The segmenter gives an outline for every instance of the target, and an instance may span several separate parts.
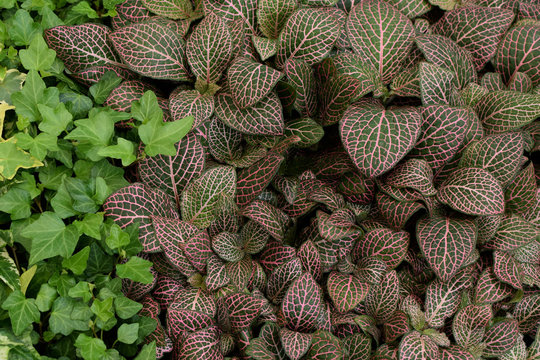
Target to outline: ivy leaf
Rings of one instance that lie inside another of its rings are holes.
[[[67,258],[62,261],[62,266],[67,269],[71,270],[75,275],[81,275],[87,267],[87,262],[89,255],[90,251],[90,247],[86,246],[76,254]]]
[[[106,345],[101,339],[90,337],[82,333],[77,337],[77,338],[74,344],[76,348],[80,351],[80,356],[82,356],[84,360],[100,360],[106,353]]]
[[[5,248],[0,251],[0,280],[12,290],[15,290],[21,288],[21,283],[19,279],[19,272],[15,263],[12,258],[8,254]]]
[[[142,309],[143,305],[124,296],[117,296],[114,300],[114,305],[116,314],[122,319],[128,319],[135,315]]]
[[[118,76],[112,71],[107,71],[100,79],[96,84],[92,85],[89,89],[89,91],[92,96],[97,104],[103,104],[109,95],[111,91],[117,87],[122,81],[122,78]]]
[[[79,233],[75,225],[71,225],[66,226],[59,216],[55,213],[51,212],[43,212],[37,220],[25,228],[21,233],[22,236],[32,239],[32,247],[30,251],[29,265],[34,264],[41,260],[53,257],[59,255],[69,257],[73,253],[79,237]]]
[[[56,56],[56,51],[49,49],[42,36],[37,34],[30,43],[30,46],[26,49],[21,50],[19,53],[22,65],[28,70],[44,71],[49,69],[52,65],[54,61]]]
[[[42,119],[38,126],[40,130],[53,136],[59,136],[67,127],[71,123],[73,116],[66,108],[65,103],[60,103],[53,108],[46,105],[39,103],[41,104],[37,104],[37,108]]]
[[[110,145],[101,149],[96,153],[101,156],[108,157],[116,159],[120,159],[122,162],[122,166],[128,166],[133,163],[136,159],[135,152],[135,144],[132,142],[123,138],[119,137],[116,145]]]
[[[31,211],[30,206],[31,198],[29,193],[25,190],[17,188],[10,188],[4,195],[0,196],[0,211],[4,212],[9,213],[12,220],[15,220],[27,218],[31,216]]]
[[[23,9],[19,9],[12,17],[9,26],[7,27],[10,39],[18,46],[22,46],[29,45],[34,37],[41,32],[41,28],[40,23],[34,22],[29,12]]]
[[[138,337],[139,325],[138,323],[129,324],[125,323],[118,328],[117,333],[117,340],[126,344],[133,344],[137,339]]]
[[[31,155],[38,159],[40,161],[44,160],[49,150],[50,151],[55,151],[59,150],[57,143],[57,137],[46,133],[39,133],[36,137],[32,138],[28,133],[16,133],[14,137],[17,141],[17,146],[25,150],[29,151]]]
[[[26,299],[23,293],[19,290],[15,290],[6,298],[2,304],[3,310],[8,310],[14,334],[17,336],[21,335],[33,322],[39,322],[40,317],[40,313],[35,303],[35,299]]]
[[[39,291],[36,297],[36,302],[35,300],[36,305],[41,312],[45,312],[51,309],[52,305],[56,298],[57,298],[58,294],[55,288],[51,286],[47,283],[43,283],[41,286]]]
[[[59,102],[59,90],[55,87],[47,87],[37,71],[31,70],[27,75],[25,83],[22,90],[11,95],[11,99],[15,108],[16,113],[27,118],[31,122],[40,119],[41,116],[38,108],[38,104],[43,104],[52,107],[56,107]]]
[[[150,156],[154,156],[161,154],[171,156],[175,155],[177,150],[174,144],[184,137],[191,129],[194,121],[193,116],[189,116],[183,119],[170,122],[165,122],[157,120],[153,120],[141,125],[138,130],[141,140],[145,145],[145,152]]]
[[[120,264],[116,266],[117,275],[121,278],[126,278],[138,282],[145,284],[150,284],[153,280],[153,276],[150,270],[151,265],[152,267],[152,262],[148,261],[136,256],[132,256],[125,264]]]
[[[402,64],[413,45],[413,40],[415,33],[412,22],[394,7],[384,2],[374,1],[365,1],[359,3],[352,9],[345,27],[354,52],[367,59],[377,70],[383,83],[388,84],[402,68]],[[377,31],[373,31],[376,27]]]

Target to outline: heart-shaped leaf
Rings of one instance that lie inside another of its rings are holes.
[[[357,256],[363,258],[376,256],[385,262],[389,269],[394,269],[402,262],[407,252],[409,244],[409,239],[410,235],[404,231],[397,232],[387,228],[384,227],[368,231],[360,241],[358,241],[355,249]]]
[[[214,111],[214,97],[206,95],[202,95],[198,90],[183,90],[181,91],[176,91],[172,93],[169,99],[169,107],[173,120],[180,120],[190,115],[194,117],[192,128],[196,128],[202,124],[202,123],[210,118]]]
[[[361,282],[359,279],[354,276],[349,274],[344,274],[334,271],[330,273],[327,284],[328,292],[339,312],[345,313],[353,309],[367,296],[370,284]]]
[[[400,188],[410,188],[420,191],[423,195],[430,196],[435,195],[436,191],[433,185],[433,172],[427,161],[420,159],[410,159],[394,168],[394,170],[385,178],[385,182],[390,185]]]
[[[278,37],[289,16],[293,14],[297,7],[297,2],[293,0],[261,0],[258,5],[257,12],[257,20],[260,28],[264,35],[269,38],[274,39]]]
[[[468,305],[459,311],[456,315],[452,324],[452,331],[458,345],[466,349],[473,347],[481,342],[485,333],[485,328],[493,316],[492,310],[490,305]]]
[[[421,121],[421,115],[413,108],[401,108],[389,110],[383,110],[368,108],[361,108],[351,107],[345,113],[340,123],[340,131],[343,144],[354,163],[362,173],[369,177],[379,176],[389,170],[399,162],[413,146],[420,133]]]
[[[193,13],[193,8],[190,0],[168,0],[164,1],[146,0],[142,0],[142,4],[148,9],[154,13],[161,16],[176,20],[179,19],[189,19]]]
[[[231,65],[228,69],[227,76],[231,92],[237,104],[242,108],[246,108],[254,105],[268,94],[276,85],[282,76],[282,73],[270,67],[253,61],[244,57],[238,57]]]
[[[516,303],[513,313],[515,319],[518,321],[519,331],[523,333],[525,332],[534,331],[540,318],[540,294],[536,293],[532,293],[524,296],[520,301]]]
[[[483,354],[485,356],[498,356],[510,350],[516,342],[519,334],[517,321],[513,319],[506,319],[490,327],[486,332],[484,341],[486,345]]]
[[[309,334],[293,331],[283,327],[280,331],[280,338],[284,348],[285,353],[293,360],[299,360],[302,356],[306,354],[310,347],[312,342],[312,338],[311,334]]]
[[[216,96],[215,113],[218,118],[230,127],[246,134],[261,135],[279,135],[283,134],[284,124],[282,108],[279,98],[272,92],[252,107],[244,109],[242,109],[236,104],[232,95],[226,94],[220,94]]]
[[[240,329],[250,325],[249,324],[259,315],[263,304],[262,300],[254,298],[253,296],[241,293],[237,293],[226,297],[224,301],[227,308],[229,319],[232,327],[236,329]]]
[[[406,335],[401,341],[399,347],[399,358],[405,360],[437,359],[441,359],[439,349],[436,343],[431,338],[416,331],[413,331]]]
[[[390,319],[394,312],[397,308],[399,300],[399,279],[395,270],[391,270],[385,275],[380,283],[371,287],[371,290],[368,294],[365,301],[366,310],[368,314],[376,319],[378,323],[383,323],[389,319]]]
[[[440,186],[437,196],[439,201],[450,206],[456,210],[471,215],[492,215],[504,212],[504,200],[501,186],[497,179],[486,170],[478,168],[459,168]]]
[[[159,251],[159,244],[156,238],[154,229],[152,225],[152,216],[161,216],[167,218],[178,218],[178,215],[173,206],[168,195],[161,190],[150,188],[140,183],[134,183],[117,191],[107,198],[103,206],[106,216],[111,217],[120,227],[124,228],[134,223],[139,223],[139,238],[145,251],[150,252]]]
[[[185,45],[180,36],[162,22],[157,20],[149,20],[146,22],[133,24],[119,29],[108,36],[122,60],[133,70],[142,75],[158,79],[181,80],[188,80],[188,72],[184,64],[184,57]]]
[[[343,351],[341,347],[341,343],[338,338],[333,335],[329,332],[324,330],[318,330],[312,334],[312,343],[308,355],[309,358],[315,360],[320,360],[339,359],[343,357]]]
[[[452,279],[459,269],[464,265],[475,246],[476,238],[476,231],[474,222],[468,220],[464,220],[448,218],[427,218],[419,221],[417,225],[417,236],[420,247],[427,261],[436,274],[442,281],[446,282]]]
[[[477,303],[495,303],[501,300],[512,294],[512,288],[508,285],[499,281],[493,272],[493,268],[488,268],[481,274],[477,282],[475,290],[475,298]]]
[[[294,12],[287,20],[279,36],[279,40],[276,58],[276,62],[279,68],[283,68],[287,59],[292,58],[305,61],[309,65],[313,65],[319,62],[329,53],[333,46],[339,35],[339,24],[333,16],[323,10],[315,8],[308,9],[300,9]]]
[[[505,251],[512,251],[533,241],[538,238],[539,233],[537,227],[523,219],[522,217],[515,215],[507,216],[501,221],[500,225],[495,234],[484,246],[488,248]]]
[[[422,62],[419,67],[420,87],[421,98],[423,106],[436,105],[452,104],[452,96],[456,90],[456,76],[454,72],[445,68],[426,62]]]
[[[243,215],[251,219],[261,225],[276,239],[282,241],[284,235],[286,226],[289,220],[288,216],[281,210],[262,200],[253,200],[243,211]]]
[[[321,303],[323,298],[323,294],[319,286],[310,273],[307,272],[298,278],[289,286],[282,303],[282,312],[288,328],[295,331],[304,332],[310,332],[316,329],[319,316],[321,312]]]
[[[517,289],[522,289],[523,277],[523,270],[517,261],[507,252],[497,250],[493,252],[494,263],[493,268],[495,276],[501,281],[508,284]]]
[[[192,333],[188,333],[181,344],[181,346],[178,351],[178,356],[183,359],[189,360],[206,359],[221,359],[222,357],[219,344],[219,335],[222,333],[218,326],[213,326]]]
[[[350,42],[355,53],[360,55],[376,68],[383,83],[388,84],[395,75],[400,72],[403,63],[413,45],[414,28],[410,20],[391,5],[381,1],[362,1],[351,9],[346,27]]]
[[[267,298],[275,304],[281,304],[286,291],[294,280],[302,275],[302,265],[299,258],[296,257],[291,260],[276,267],[269,276],[267,286]]]
[[[232,233],[227,232],[223,232],[215,236],[212,240],[212,247],[216,254],[223,259],[227,261],[233,262],[241,260],[244,256],[244,252],[240,248],[241,238],[240,240],[240,235]]]
[[[181,205],[183,219],[192,223],[200,228],[205,228],[213,221],[215,216],[214,212],[224,198],[229,198],[234,196],[236,183],[236,174],[233,168],[225,166],[220,166],[209,169],[205,172],[197,179],[189,184],[182,194]]]
[[[176,144],[177,153],[173,156],[158,155],[153,157],[146,157],[140,161],[138,169],[142,182],[156,188],[160,188],[165,190],[176,199],[177,204],[180,205],[180,196],[182,192],[191,180],[202,172],[205,161],[204,149],[194,134],[189,134]]]

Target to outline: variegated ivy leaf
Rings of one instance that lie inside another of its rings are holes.
[[[227,76],[230,89],[236,103],[242,108],[246,108],[255,104],[267,95],[275,86],[282,76],[282,73],[270,67],[253,61],[244,57],[239,57],[232,63],[228,69]]]
[[[310,273],[306,272],[292,283],[289,287],[286,293],[281,306],[286,327],[292,330],[302,332],[313,332],[317,327],[318,319],[321,312],[321,307],[323,299],[323,293],[319,286]]]
[[[384,261],[388,269],[395,269],[403,260],[408,250],[410,234],[404,231],[394,231],[385,227],[380,227],[382,228],[373,229],[367,232],[362,239],[359,240],[356,245],[355,250],[356,257],[364,258],[369,257],[376,257],[381,260]]]
[[[448,218],[427,218],[420,220],[417,224],[417,236],[419,245],[427,261],[436,274],[442,281],[446,282],[451,280],[460,268],[464,265],[475,246],[476,238],[476,230],[474,222],[468,220],[464,220]]]
[[[279,35],[288,18],[293,14],[297,7],[297,1],[293,0],[261,0],[258,2],[257,13],[257,20],[262,33],[267,37],[271,39],[276,39]]]
[[[399,301],[399,279],[395,270],[391,270],[383,278],[381,282],[371,287],[371,289],[366,298],[365,301],[366,310],[367,314],[375,318],[378,324],[381,324],[390,319],[392,315],[397,308]]]
[[[440,202],[448,205],[454,209],[461,212],[472,215],[494,215],[504,212],[504,199],[501,186],[497,179],[486,170],[479,168],[472,168],[468,167],[458,169],[442,184],[438,191],[437,198]]]
[[[269,59],[277,53],[277,41],[274,39],[269,39],[264,37],[256,36],[252,36],[253,45],[255,49],[259,55],[262,61]]]
[[[159,251],[159,244],[156,238],[154,229],[152,225],[152,216],[161,216],[167,218],[178,218],[178,214],[169,197],[164,191],[150,188],[140,183],[135,183],[121,189],[109,196],[103,205],[105,216],[111,217],[120,227],[124,228],[134,223],[139,223],[139,238],[145,251],[150,252],[154,252]]]
[[[475,65],[477,71],[483,68],[496,52],[498,43],[514,19],[514,15],[513,11],[503,8],[472,6],[474,7],[464,7],[451,11],[447,11],[443,17],[432,27],[433,32],[447,37],[455,41],[457,44],[470,52],[474,59]]]
[[[483,339],[485,332],[485,328],[493,316],[491,305],[468,305],[460,310],[456,315],[452,323],[452,332],[457,344],[466,349],[471,348],[479,344]]]
[[[409,156],[426,160],[432,169],[438,169],[449,161],[458,151],[463,141],[468,123],[469,119],[469,114],[467,110],[450,107],[446,105],[434,105],[423,108],[422,113],[423,121],[422,128],[422,132],[419,139],[410,153]],[[452,136],[447,135],[452,133]]]
[[[276,174],[280,166],[284,159],[283,156],[271,152],[264,158],[247,168],[240,170],[237,177],[237,188],[236,201],[239,207],[242,207],[247,205],[254,199],[265,189]]]
[[[412,331],[402,339],[399,345],[399,358],[405,360],[418,360],[429,359],[440,360],[441,358],[440,352],[438,346],[431,338],[416,331]]]
[[[520,159],[523,153],[523,138],[521,133],[517,132],[507,132],[505,133],[488,136],[468,146],[462,154],[459,164],[460,167],[475,167],[484,169],[488,171],[500,182],[502,186],[506,186],[515,176],[519,170],[520,164]]]
[[[379,176],[389,170],[401,160],[414,145],[420,133],[422,118],[415,108],[399,108],[388,110],[384,110],[369,108],[361,108],[351,107],[345,113],[340,122],[340,131],[343,144],[354,163],[363,174],[369,177]]]
[[[196,0],[203,3],[205,11],[205,14],[213,13],[229,22],[238,21],[242,24],[242,27],[252,33],[256,33],[255,28],[255,18],[257,6],[257,0]]]
[[[364,300],[368,293],[370,286],[368,282],[362,282],[354,276],[349,274],[345,274],[334,271],[329,274],[327,285],[328,293],[337,309],[340,313],[345,313],[355,308],[360,302]]]
[[[508,285],[499,281],[493,272],[493,270],[491,267],[484,270],[478,279],[475,289],[475,301],[478,303],[495,303],[504,299],[512,294],[512,288]]]
[[[485,346],[483,353],[485,357],[498,356],[504,354],[512,348],[518,339],[519,334],[517,321],[513,319],[505,319],[486,330],[484,342]]]
[[[456,76],[454,72],[445,68],[426,62],[422,62],[420,65],[419,75],[420,79],[420,88],[422,103],[425,106],[441,104],[442,105],[447,104],[452,106],[452,95],[456,87]]]
[[[179,19],[189,19],[193,14],[193,8],[190,0],[168,0],[164,1],[146,0],[141,0],[142,4],[148,9],[154,13],[161,16],[176,20]]]
[[[283,68],[287,59],[293,58],[305,61],[309,65],[314,65],[320,61],[329,53],[338,37],[340,28],[338,21],[331,15],[323,10],[315,8],[306,8],[297,10],[290,16],[286,22],[282,31],[279,36],[279,40],[276,58],[276,63],[279,68]]]
[[[524,94],[512,91],[493,91],[482,97],[476,105],[475,109],[486,130],[491,133],[499,133],[519,128],[532,122],[540,115],[540,95],[536,94]]]
[[[346,26],[350,42],[355,53],[360,55],[376,68],[383,83],[388,84],[401,69],[404,61],[413,45],[414,29],[412,22],[395,7],[384,2],[372,0],[361,2],[351,9]]]
[[[493,62],[497,71],[502,73],[507,83],[510,83],[521,73],[529,76],[534,87],[540,83],[540,66],[537,60],[540,55],[539,49],[540,43],[540,30],[537,26],[531,25],[517,26],[508,31],[499,45],[498,50]]]
[[[271,92],[264,98],[250,108],[242,109],[236,104],[232,95],[226,94],[220,94],[216,96],[215,115],[228,126],[241,132],[246,134],[261,135],[279,135],[283,134],[284,124],[282,107],[278,97],[275,93]]]
[[[501,221],[500,225],[495,234],[484,246],[488,248],[505,251],[512,251],[537,239],[539,234],[537,227],[523,219],[522,217],[515,215],[507,216]]]
[[[202,172],[205,161],[205,157],[204,150],[194,134],[189,134],[175,145],[177,150],[176,155],[172,156],[159,155],[152,157],[146,157],[139,161],[138,171],[142,182],[156,188],[161,188],[174,197],[178,206],[180,203],[180,196],[182,192],[191,180]]]
[[[517,302],[513,311],[513,316],[518,322],[519,332],[525,333],[533,331],[537,326],[538,322],[540,319],[540,294],[536,293],[526,294],[519,302]]]
[[[181,91],[174,91],[169,98],[169,107],[173,120],[177,120],[184,119],[185,117],[190,115],[194,117],[194,121],[192,127],[193,129],[199,127],[204,121],[209,120],[214,110],[214,97],[206,94],[202,95],[198,90],[183,90]]]
[[[312,334],[312,342],[311,347],[308,354],[308,359],[319,360],[340,359],[344,356],[340,340],[328,331],[322,330],[318,330]]]
[[[459,46],[453,41],[446,37],[438,35],[423,35],[415,37],[415,42],[422,52],[426,60],[436,65],[453,71],[456,75],[455,79],[458,87],[463,88],[470,82],[477,83],[477,75],[471,54]]]
[[[206,228],[214,219],[214,213],[220,203],[226,198],[234,196],[236,189],[236,175],[235,171],[232,167],[224,166],[220,166],[210,169],[205,172],[197,179],[189,184],[182,194],[181,206],[182,212],[182,218],[200,228]]]
[[[433,185],[433,172],[428,162],[422,159],[410,159],[394,168],[392,172],[385,178],[385,182],[390,185],[400,188],[411,188],[417,190],[426,196],[430,196],[435,195],[436,191]]]
[[[280,209],[265,201],[259,200],[253,200],[247,207],[243,209],[242,214],[261,225],[271,234],[271,236],[278,240],[283,240],[287,224],[289,220],[288,216]]]
[[[188,40],[186,48],[187,59],[193,73],[202,81],[208,84],[215,83],[220,79],[230,60],[232,47],[232,41],[229,29],[222,18],[210,12],[195,28]]]
[[[523,289],[523,279],[524,275],[522,267],[520,265],[513,257],[509,252],[502,251],[497,250],[493,252],[494,263],[493,268],[495,276],[501,281],[512,286],[517,289]]]
[[[317,108],[316,83],[312,67],[302,60],[291,58],[285,63],[284,70],[288,83],[294,88],[295,92],[294,108],[303,115],[312,116],[316,114]]]
[[[108,38],[111,33],[110,29],[102,24],[85,24],[70,26],[58,26],[44,31],[44,38],[50,48],[56,51],[56,55],[63,61],[67,69],[74,72],[79,72],[95,66],[109,65],[124,66],[120,63],[109,42]]]
[[[188,71],[184,64],[184,59],[185,43],[179,35],[167,26],[163,21],[155,20],[150,20],[121,28],[108,36],[123,61],[134,71],[142,75],[158,79],[179,80],[179,81],[188,80]]]
[[[312,342],[312,335],[304,333],[293,331],[283,327],[280,331],[280,337],[285,353],[293,360],[299,360],[302,356],[306,354],[310,347]]]

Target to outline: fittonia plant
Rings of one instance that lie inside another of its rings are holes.
[[[159,357],[171,351],[174,359],[220,359],[224,358],[281,359],[536,359],[540,357],[538,326],[540,319],[540,197],[536,164],[540,144],[540,6],[536,1],[344,0],[128,0],[120,5],[110,25],[88,24],[55,27],[44,32],[46,40],[64,62],[72,77],[90,85],[110,71],[124,79],[104,102],[117,111],[160,105],[166,122],[194,116],[192,131],[176,143],[176,155],[146,156],[138,161],[132,184],[111,195],[103,210],[122,227],[138,222],[144,258],[152,260],[154,280],[149,284],[124,281],[124,294],[145,304],[141,314],[156,319],[158,328],[146,341],[157,341]],[[127,120],[121,126],[139,126]]]

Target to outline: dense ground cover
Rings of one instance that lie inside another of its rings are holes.
[[[540,6],[536,1],[344,0],[153,0],[101,1],[2,0],[0,79],[0,358],[27,359],[199,359],[245,358],[250,359],[540,359],[540,261],[538,172],[540,97]]]

